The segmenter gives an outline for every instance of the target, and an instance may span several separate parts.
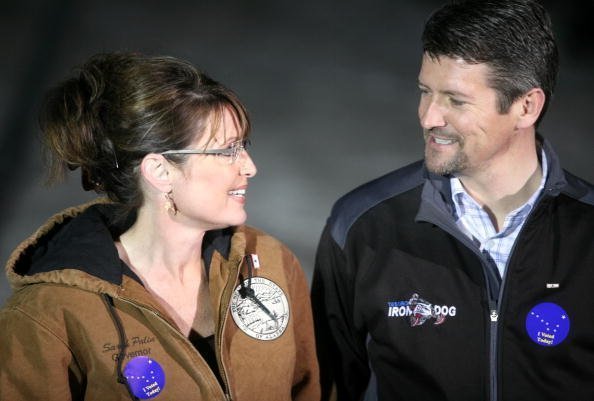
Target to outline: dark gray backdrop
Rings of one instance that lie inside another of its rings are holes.
[[[419,158],[422,154],[422,142],[416,114],[418,96],[416,82],[420,58],[419,38],[424,20],[441,1],[431,0],[302,1],[266,0],[233,1],[65,0],[54,1],[26,0],[2,5],[0,27],[3,55],[0,65],[0,161],[2,184],[0,195],[0,260],[5,261],[14,247],[56,211],[95,197],[81,190],[78,170],[63,184],[49,188],[43,186],[44,169],[40,154],[36,116],[41,94],[89,56],[100,51],[124,50],[177,56],[189,60],[237,92],[250,111],[254,126],[252,156],[260,169],[248,192],[249,223],[264,229],[287,243],[301,260],[306,272],[311,275],[316,243],[332,204],[344,192],[374,177]],[[587,19],[592,15],[592,0],[548,1],[560,43],[562,60],[560,79],[554,102],[540,131],[553,142],[567,168],[594,182],[592,117],[594,100],[594,33]],[[0,305],[10,291],[3,275],[0,279]]]

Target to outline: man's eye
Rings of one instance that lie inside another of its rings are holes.
[[[457,106],[461,106],[465,104],[466,102],[453,98],[450,98],[450,101],[452,105]]]

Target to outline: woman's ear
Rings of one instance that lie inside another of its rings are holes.
[[[172,188],[173,169],[175,168],[171,163],[160,154],[150,153],[144,157],[140,165],[141,174],[145,181],[158,191],[165,193],[169,193]]]
[[[519,118],[517,124],[517,128],[529,128],[535,125],[541,113],[545,103],[546,96],[541,88],[533,88],[521,97],[518,101],[519,102],[518,107],[520,107],[519,114]]]

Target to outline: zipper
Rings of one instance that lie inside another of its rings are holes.
[[[535,202],[531,211],[526,217],[522,226],[516,237],[515,241],[510,251],[505,270],[498,290],[497,298],[499,302],[495,301],[489,295],[490,321],[491,319],[490,330],[490,363],[491,401],[498,401],[498,388],[497,384],[498,372],[498,359],[497,355],[498,333],[498,322],[501,315],[501,305],[504,298],[504,292],[508,270],[512,264],[516,252],[515,252],[526,226],[537,209],[541,207],[544,196],[544,190]]]
[[[490,316],[490,344],[489,348],[490,384],[490,398],[492,401],[496,401],[498,396],[497,379],[497,369],[498,365],[497,354],[497,347],[498,337],[497,333],[499,314],[498,307],[493,300],[489,300]]]
[[[196,351],[194,347],[191,343],[178,329],[173,326],[164,318],[157,312],[150,308],[145,307],[138,304],[126,298],[117,298],[121,301],[129,304],[136,308],[140,308],[148,312],[153,315],[159,320],[172,330],[180,339],[188,345],[190,349],[194,350],[198,357],[203,361],[206,366],[209,366],[204,360],[198,351]],[[228,395],[225,389],[221,389],[226,401],[231,401],[231,399]],[[213,372],[212,375],[214,380],[218,385],[218,381]],[[219,385],[215,387],[221,387]]]
[[[438,214],[434,216],[436,220],[428,219],[424,220],[436,225],[446,232],[450,234],[477,255],[481,264],[485,281],[485,290],[487,294],[488,304],[489,324],[488,322],[489,342],[488,348],[489,352],[489,401],[497,401],[497,380],[498,362],[497,358],[498,326],[499,314],[500,316],[499,304],[495,296],[501,297],[504,281],[503,277],[501,283],[488,272],[490,265],[481,252],[471,240],[464,234],[448,219],[442,219],[442,212],[437,209]],[[496,291],[492,291],[492,284],[497,284]]]
[[[499,289],[497,293],[497,299],[494,300],[489,289],[490,336],[489,354],[490,378],[490,400],[494,401],[498,400],[498,353],[498,322],[501,316],[501,305],[504,298],[505,287],[508,269],[512,264],[514,257],[516,248],[521,239],[523,233],[533,214],[542,203],[542,194],[534,204],[532,209],[526,218],[521,228],[511,249],[503,276],[499,285]],[[489,285],[489,275],[485,270],[485,277],[487,285]],[[488,261],[487,266],[488,269]]]
[[[219,358],[217,358],[217,362],[219,366],[220,371],[222,380],[224,385],[224,394],[227,401],[232,401],[230,387],[229,385],[227,372],[223,362],[222,351],[222,337],[227,318],[227,314],[225,309],[225,314],[222,323],[219,327],[217,335],[216,347],[216,351],[219,355]],[[227,288],[225,288],[223,296],[225,295]]]
[[[482,266],[485,282],[488,301],[489,313],[489,385],[490,395],[489,399],[492,401],[498,401],[498,385],[497,387],[498,369],[497,347],[498,343],[498,322],[501,316],[500,306],[502,302],[503,298],[506,279],[508,269],[512,264],[516,248],[521,238],[527,224],[531,222],[532,217],[543,203],[543,199],[553,192],[556,188],[549,188],[546,183],[541,193],[535,201],[520,230],[510,251],[509,256],[504,274],[500,281],[490,275],[488,271],[490,264],[467,236],[459,230],[449,217],[448,213],[441,210],[431,201],[427,201],[427,205],[438,213],[431,213],[421,217],[417,221],[424,221],[434,224],[446,232],[450,234],[478,256]],[[496,293],[490,289],[494,279],[498,285]],[[421,205],[425,202],[422,198]],[[420,211],[417,218],[421,213]]]
[[[224,384],[224,392],[227,401],[232,401],[231,390],[229,385],[227,372],[223,361],[222,348],[223,335],[229,313],[228,312],[229,303],[227,302],[226,308],[220,310],[223,312],[222,322],[219,327],[216,338],[216,348],[215,352],[218,354],[217,362],[220,370],[222,380]],[[223,291],[222,300],[229,300],[238,278],[241,265],[245,257],[242,257],[239,261],[237,267],[234,280],[227,280],[227,283]]]

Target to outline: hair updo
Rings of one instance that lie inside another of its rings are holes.
[[[171,57],[155,57],[126,53],[108,53],[93,56],[78,70],[75,76],[63,82],[48,92],[40,114],[40,124],[48,154],[49,168],[49,181],[53,182],[63,177],[67,169],[81,168],[83,188],[106,194],[113,201],[119,203],[128,211],[141,207],[143,200],[139,177],[139,165],[146,154],[188,147],[199,135],[204,135],[210,118],[214,116],[216,125],[226,107],[235,114],[241,134],[249,135],[250,123],[246,110],[234,93],[184,61]],[[184,156],[167,155],[169,159],[178,164],[184,163]]]

